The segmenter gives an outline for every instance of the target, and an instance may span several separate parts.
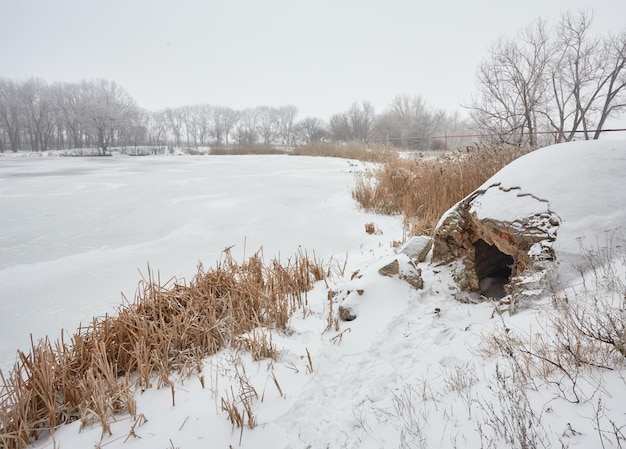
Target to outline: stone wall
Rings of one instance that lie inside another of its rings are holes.
[[[537,212],[508,221],[499,217],[488,217],[481,215],[480,209],[486,190],[479,190],[460,202],[443,217],[437,228],[434,237],[432,262],[437,263],[450,263],[456,260],[455,278],[463,291],[480,293],[480,280],[498,270],[499,275],[504,273],[503,264],[510,264],[510,273],[511,279],[507,290],[513,299],[512,303],[517,304],[524,294],[529,285],[523,281],[525,276],[545,271],[548,262],[555,260],[552,250],[552,243],[556,238],[556,233],[559,223],[558,217],[549,210],[549,205],[538,200]],[[512,192],[511,201],[519,197],[519,192]],[[480,255],[477,260],[477,247]],[[497,184],[489,188],[498,188]],[[528,204],[528,198],[523,200]]]

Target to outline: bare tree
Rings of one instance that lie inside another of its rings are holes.
[[[219,117],[220,109],[207,104],[202,104],[185,108],[186,113],[184,114],[185,128],[187,132],[189,145],[193,141],[193,145],[203,145],[209,143],[209,138],[214,136],[215,124],[219,122]]]
[[[99,154],[103,155],[107,154],[110,142],[127,126],[136,118],[138,110],[133,99],[119,86],[114,82],[101,79],[83,83],[83,92],[81,116],[85,124],[94,133]]]
[[[237,112],[230,108],[226,107],[214,107],[212,111],[212,121],[210,129],[210,133],[213,139],[213,144],[219,146],[224,144],[228,145],[229,141],[229,135],[237,123],[239,115]]]
[[[255,108],[256,127],[263,144],[268,145],[273,143],[278,130],[278,111],[276,108],[265,106],[259,106]]]
[[[489,57],[480,64],[477,76],[480,94],[470,103],[471,116],[477,128],[496,135],[503,140],[537,145],[538,127],[544,126],[554,132],[556,141],[570,141],[580,132],[585,139],[598,139],[606,120],[626,108],[626,30],[620,34],[604,37],[591,34],[592,15],[585,10],[575,14],[564,12],[554,30],[549,30],[547,24],[539,18],[520,33],[517,39],[500,38],[491,48]]]
[[[53,103],[50,88],[42,79],[30,79],[20,85],[19,95],[23,112],[24,127],[30,146],[33,151],[45,151],[49,149],[52,140],[55,127],[55,115],[53,109]]]
[[[257,124],[256,109],[252,109],[248,108],[241,111],[239,119],[236,126],[236,140],[239,145],[250,145],[255,144],[258,140]]]
[[[374,135],[376,140],[389,141],[396,146],[421,150],[426,150],[430,148],[431,138],[438,133],[445,133],[446,128],[447,114],[443,111],[437,111],[430,109],[420,95],[410,96],[403,93],[395,97],[385,112],[377,118],[374,128]]]
[[[537,142],[537,118],[539,110],[546,100],[547,69],[551,54],[547,29],[544,21],[537,19],[519,33],[516,39],[502,37],[493,44],[489,52],[489,58],[481,63],[478,70],[479,97],[473,101],[470,107],[474,120],[478,127],[491,133],[500,135],[507,140],[512,138],[518,143],[527,143],[534,147]]]
[[[3,131],[3,134],[7,136],[9,143],[9,147],[11,151],[16,152],[20,149],[21,145],[20,136],[21,138],[22,116],[22,110],[20,106],[19,95],[19,87],[16,81],[5,79],[0,79],[0,127]]]
[[[147,143],[151,145],[162,145],[167,139],[167,120],[166,115],[164,111],[153,113],[148,114],[148,122]]]
[[[167,108],[163,111],[165,119],[165,122],[169,131],[173,133],[176,147],[181,145],[182,134],[185,130],[185,125],[186,121],[185,112],[182,108]]]
[[[592,93],[595,75],[595,59],[601,46],[600,37],[589,38],[591,16],[585,12],[577,16],[568,12],[563,14],[557,28],[558,33],[555,44],[556,49],[554,61],[550,66],[550,73],[552,80],[552,96],[551,109],[546,110],[545,114],[552,129],[557,132],[557,141],[571,141],[581,123],[584,129],[588,128],[587,113],[594,101]]]
[[[80,116],[81,97],[80,92],[80,86],[73,83],[58,83],[52,86],[57,115],[57,121],[62,129],[65,141],[70,146],[77,148],[81,148],[84,144],[85,134],[83,121]]]
[[[333,115],[330,120],[329,125],[329,131],[333,140],[338,141],[359,141],[366,142],[371,138],[375,117],[374,108],[371,103],[364,101],[360,104],[356,101],[346,112]]]
[[[276,112],[277,120],[277,133],[280,137],[283,145],[295,145],[296,132],[295,119],[298,113],[298,107],[291,105],[286,105],[278,108]]]
[[[626,108],[626,29],[618,35],[614,36],[609,36],[604,43],[601,60],[606,70],[603,75],[601,84],[605,85],[602,97],[601,108],[596,131],[593,138],[598,139],[605,123],[608,118],[620,112]]]
[[[228,107],[220,107],[221,125],[223,129],[226,146],[229,144],[229,137],[232,132],[235,128],[238,122],[241,114],[237,111]]]
[[[321,141],[326,138],[328,133],[322,120],[318,118],[312,117],[306,117],[297,124],[298,133],[301,137],[300,138],[306,143],[317,142]]]

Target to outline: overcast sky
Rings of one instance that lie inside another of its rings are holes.
[[[127,90],[140,106],[150,110],[201,103],[241,108],[262,105],[275,106],[293,104],[299,108],[299,117],[314,116],[326,119],[334,113],[345,111],[355,101],[369,100],[381,113],[396,94],[419,94],[433,107],[453,111],[469,99],[475,84],[475,71],[491,43],[504,33],[513,34],[537,16],[556,21],[563,11],[587,8],[595,12],[595,30],[602,33],[616,32],[626,28],[626,0],[620,0],[428,0],[0,0],[0,77],[23,79],[39,76],[48,82],[103,78],[115,81]]]

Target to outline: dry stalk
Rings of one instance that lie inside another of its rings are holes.
[[[313,373],[314,371],[312,360],[310,353],[307,347],[306,349],[308,365],[307,363],[307,373]]]

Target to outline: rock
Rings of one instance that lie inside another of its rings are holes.
[[[397,259],[394,259],[392,262],[384,266],[377,271],[383,276],[392,277],[399,273],[399,263]]]
[[[424,285],[423,280],[421,276],[421,269],[416,270],[409,273],[404,273],[399,277],[409,283],[413,288],[418,289],[423,289]]]
[[[352,321],[356,319],[357,318],[354,314],[350,308],[346,307],[340,305],[338,309],[339,311],[339,316],[340,320],[345,321]]]
[[[432,247],[433,241],[432,237],[422,236],[415,236],[410,239],[403,245],[399,248],[398,252],[404,254],[408,256],[419,263],[424,261],[428,253]]]

